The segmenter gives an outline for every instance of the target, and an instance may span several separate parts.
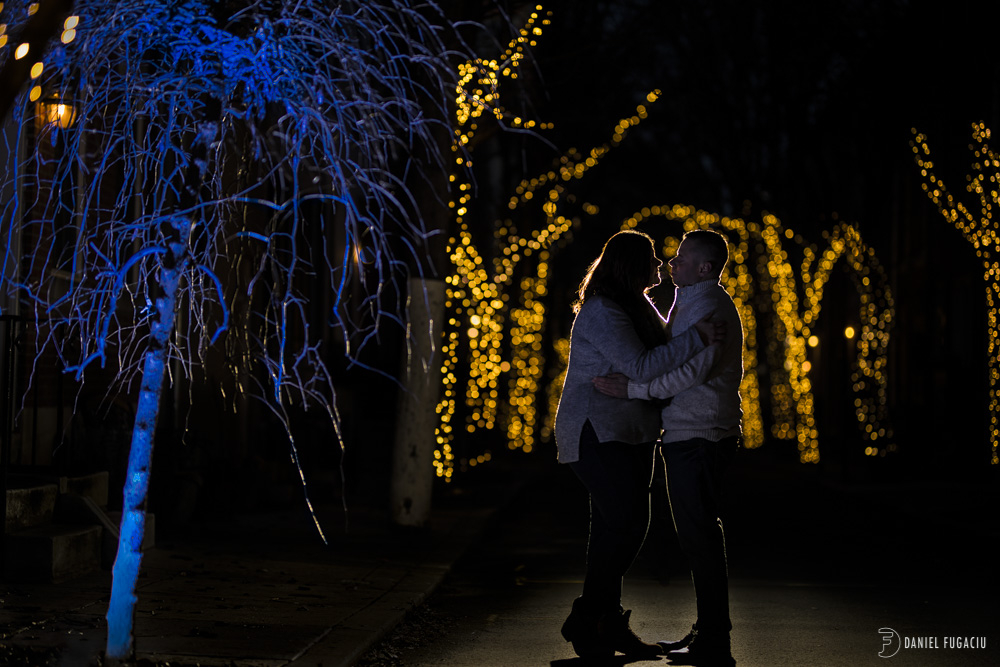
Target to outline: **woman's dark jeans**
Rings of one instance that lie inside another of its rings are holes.
[[[590,493],[591,514],[586,573],[583,596],[589,605],[618,609],[621,603],[622,581],[642,546],[649,526],[650,508],[649,494],[654,451],[652,443],[636,445],[619,442],[599,442],[589,421],[585,424],[581,438],[579,461],[568,464]]]

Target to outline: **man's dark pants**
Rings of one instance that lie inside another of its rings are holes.
[[[697,599],[697,631],[701,634],[728,634],[732,626],[729,614],[728,579],[724,533],[719,511],[722,493],[723,478],[740,445],[740,437],[730,437],[716,442],[701,438],[662,444],[659,449],[665,465],[668,491],[675,528],[681,548],[689,560]]]

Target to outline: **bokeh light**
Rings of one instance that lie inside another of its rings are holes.
[[[569,150],[548,171],[520,181],[506,203],[512,217],[495,221],[490,253],[477,247],[466,219],[473,198],[472,184],[452,174],[454,232],[447,247],[452,269],[447,281],[442,397],[436,408],[439,420],[434,465],[438,476],[450,481],[455,471],[477,466],[493,457],[485,444],[480,453],[457,457],[455,440],[461,432],[464,452],[477,447],[471,436],[481,430],[504,432],[508,449],[530,452],[550,438],[569,351],[568,339],[553,339],[550,349],[543,349],[551,252],[580,219],[563,215],[564,204],[572,200],[588,217],[598,214],[597,206],[579,201],[567,190],[570,183],[585,176],[643,120],[662,94],[654,89],[634,111],[611,127],[609,140],[586,151]],[[766,213],[759,222],[724,217],[684,205],[643,207],[620,226],[628,230],[653,217],[679,222],[684,230],[713,227],[728,234],[732,259],[723,280],[744,319],[746,347],[744,361],[747,370],[741,387],[747,447],[759,447],[765,440],[765,422],[770,422],[769,436],[796,442],[801,462],[819,462],[819,434],[807,351],[822,345],[815,332],[824,290],[835,264],[843,258],[857,286],[860,302],[856,358],[850,371],[855,413],[869,456],[884,456],[895,449],[886,403],[886,353],[893,316],[892,298],[883,269],[854,226],[841,222],[825,233],[822,251]],[[501,104],[501,83],[515,79],[527,45],[548,26],[550,14],[539,5],[499,59],[468,61],[459,67],[453,149],[456,167],[471,168],[473,143],[482,118],[515,127],[545,130],[553,125],[511,115]],[[546,222],[532,231],[519,232],[513,214],[527,207],[540,209]],[[771,416],[766,421],[761,410],[761,358],[765,358]],[[680,240],[664,239],[664,256],[671,256]],[[793,267],[787,244],[797,247],[801,265]],[[766,318],[765,331],[757,331],[760,317]],[[769,304],[764,314],[758,312],[761,299]]]
[[[1000,226],[992,211],[1000,200],[1000,155],[989,147],[990,129],[981,122],[972,124],[973,144],[968,145],[973,154],[972,173],[967,176],[966,192],[976,201],[971,209],[952,196],[941,179],[935,175],[926,136],[913,128],[910,144],[922,176],[925,180],[922,187],[946,220],[954,226],[973,247],[984,268],[984,280],[986,284],[988,341],[987,351],[989,386],[988,402],[990,419],[989,432],[991,447],[991,464],[1000,465],[1000,359],[998,312],[1000,305]]]

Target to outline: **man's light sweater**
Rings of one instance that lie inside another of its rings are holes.
[[[708,280],[677,289],[668,318],[668,331],[673,335],[683,334],[710,313],[713,320],[726,322],[726,337],[722,345],[710,345],[681,367],[647,383],[633,376],[629,384],[629,397],[642,399],[659,398],[672,400],[661,412],[663,432],[662,441],[666,443],[702,438],[714,441],[740,434],[742,414],[739,391],[743,373],[743,331],[738,311],[730,296],[718,282]]]
[[[579,443],[584,424],[590,421],[600,442],[616,441],[637,444],[655,440],[660,429],[658,411],[650,402],[610,397],[599,392],[593,387],[592,378],[617,372],[646,382],[678,367],[705,347],[694,327],[673,338],[669,344],[647,349],[640,340],[628,315],[617,303],[603,296],[593,296],[586,300],[576,317],[572,328],[570,355],[555,424],[555,432],[559,462],[570,463],[579,460]]]

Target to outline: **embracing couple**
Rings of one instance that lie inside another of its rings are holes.
[[[649,235],[623,231],[610,238],[582,281],[576,304],[568,367],[555,426],[559,461],[568,464],[590,493],[591,518],[584,586],[561,630],[581,658],[609,658],[617,652],[636,659],[667,655],[674,664],[732,665],[726,555],[719,507],[723,475],[741,444],[740,384],[742,379],[743,333],[738,311],[719,279],[729,256],[727,239],[713,230],[687,232],[668,267],[677,292],[665,322],[646,294],[659,280],[660,263]],[[668,494],[678,541],[690,564],[697,600],[697,620],[683,639],[646,643],[633,632],[621,603],[623,578],[643,544],[649,524],[649,493],[656,450],[665,465]]]

